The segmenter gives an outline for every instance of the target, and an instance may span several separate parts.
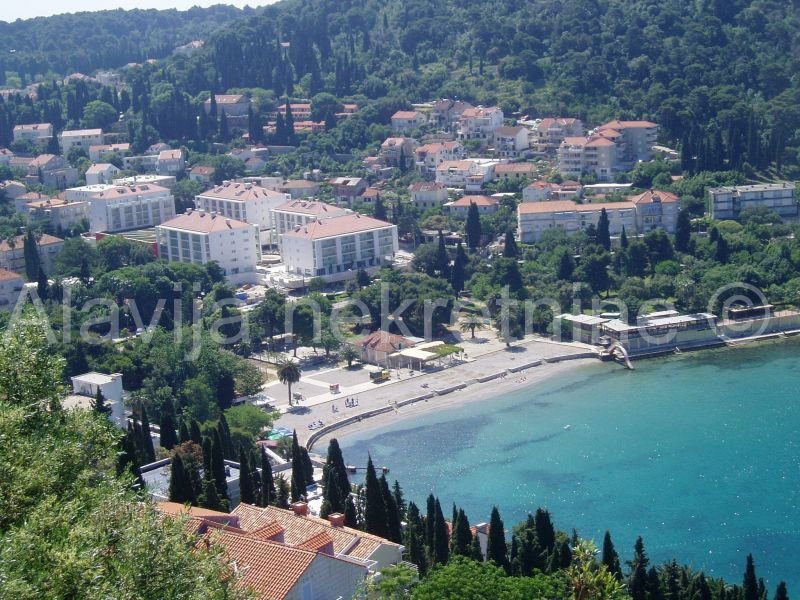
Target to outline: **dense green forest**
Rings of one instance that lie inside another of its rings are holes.
[[[196,39],[205,39],[210,33],[224,24],[252,13],[252,9],[242,10],[232,6],[220,4],[209,8],[195,7],[187,11],[167,10],[116,10],[58,15],[17,21],[10,23],[0,21],[0,85],[5,84],[6,71],[12,71],[21,77],[24,83],[34,81],[38,77],[66,75],[75,72],[89,73],[98,69],[120,67],[131,62],[142,62],[147,59],[166,57],[178,46]]]

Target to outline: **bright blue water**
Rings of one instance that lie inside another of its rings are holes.
[[[389,465],[391,481],[398,478],[408,498],[423,506],[429,492],[438,496],[447,513],[453,501],[464,508],[473,523],[487,520],[493,504],[497,504],[508,529],[540,505],[551,510],[557,527],[600,541],[608,528],[619,553],[629,559],[637,535],[642,535],[648,555],[658,563],[672,558],[741,585],[747,552],[754,555],[757,574],[768,582],[771,597],[780,578],[788,582],[790,595],[800,592],[800,343],[788,342],[702,352],[636,362],[633,373],[612,364],[591,365],[514,393],[404,421],[376,430],[354,434],[341,441],[347,463],[365,464],[368,451],[377,466]]]

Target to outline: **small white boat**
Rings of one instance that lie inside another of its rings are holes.
[[[569,424],[568,424],[563,427],[564,430],[569,430],[573,427]]]

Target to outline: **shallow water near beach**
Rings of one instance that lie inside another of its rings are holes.
[[[632,373],[612,363],[582,367],[502,396],[423,415],[374,430],[339,436],[347,463],[363,466],[370,451],[376,466],[389,466],[389,481],[399,480],[408,498],[424,508],[425,497],[433,491],[448,515],[453,501],[465,509],[472,523],[487,521],[492,505],[497,504],[508,530],[538,506],[550,509],[557,527],[601,542],[608,528],[623,559],[629,559],[636,536],[641,535],[652,561],[659,563],[672,558],[741,585],[747,553],[754,554],[757,575],[767,580],[771,597],[779,580],[788,581],[790,597],[800,592],[800,341],[789,341],[638,361]]]

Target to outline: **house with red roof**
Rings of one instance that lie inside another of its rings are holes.
[[[391,127],[393,132],[405,134],[411,133],[420,127],[426,122],[425,116],[422,112],[411,110],[413,111],[398,111],[391,116]]]
[[[466,195],[454,201],[444,204],[451,214],[466,217],[471,205],[475,204],[480,215],[490,215],[495,213],[499,207],[499,203],[497,199],[483,195]]]

